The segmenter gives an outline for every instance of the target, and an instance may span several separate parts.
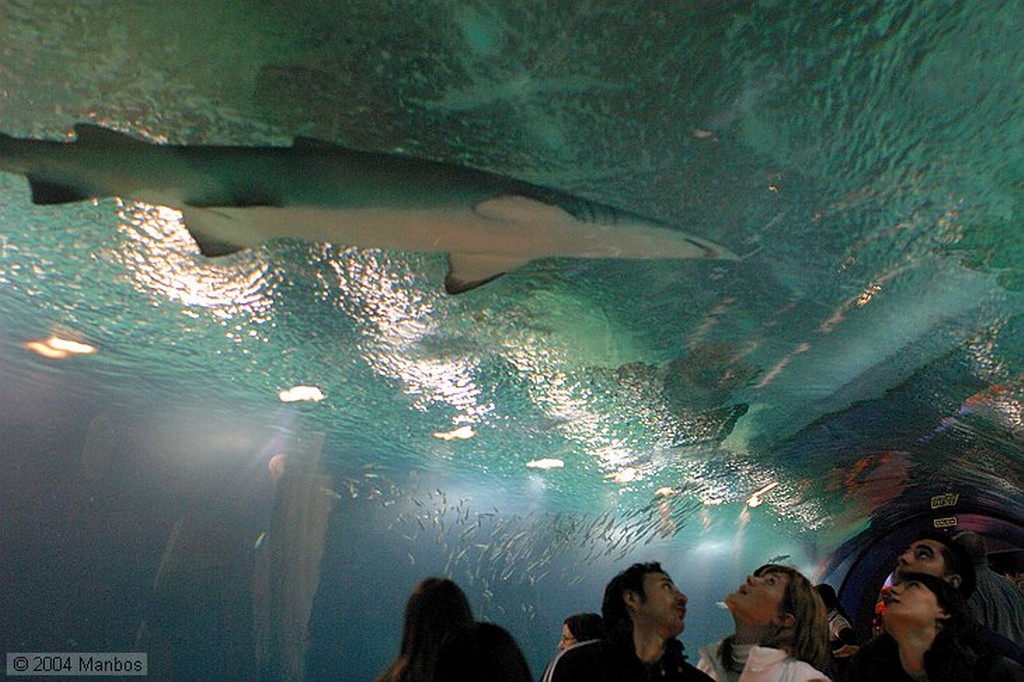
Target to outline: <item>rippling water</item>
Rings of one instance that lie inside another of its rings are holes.
[[[1018,3],[988,3],[983,9],[939,3],[680,3],[611,10],[602,4],[308,3],[301,12],[287,3],[69,3],[10,0],[0,8],[0,131],[58,140],[77,122],[92,121],[156,143],[285,145],[301,134],[360,149],[402,153],[492,170],[663,219],[743,255],[740,262],[537,260],[477,290],[455,297],[444,294],[445,256],[281,241],[215,261],[201,256],[178,211],[123,199],[34,207],[23,177],[0,173],[0,387],[5,545],[18,562],[3,591],[16,594],[7,649],[150,650],[151,666],[183,679],[269,667],[321,677],[370,678],[396,652],[404,595],[425,574],[449,574],[466,587],[477,613],[510,627],[540,673],[567,613],[594,609],[609,575],[635,559],[660,558],[692,598],[685,642],[693,650],[731,627],[713,603],[760,563],[776,556],[821,576],[833,551],[868,526],[873,513],[910,514],[920,495],[952,491],[1020,518],[1021,352],[1022,60]],[[95,353],[46,358],[31,349],[53,337],[88,343]],[[308,620],[308,633],[282,625],[284,612]],[[106,620],[99,615],[115,594],[125,606]],[[297,386],[317,400],[284,401]]]

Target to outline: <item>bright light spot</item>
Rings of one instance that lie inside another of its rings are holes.
[[[724,554],[730,551],[733,547],[731,542],[719,539],[703,539],[696,544],[694,551],[698,556],[717,555]]]
[[[70,354],[92,354],[97,352],[97,348],[88,344],[82,343],[76,341],[64,339],[54,336],[49,339],[47,343],[53,348],[59,350],[64,351]]]
[[[779,482],[773,482],[752,494],[748,499],[746,504],[750,508],[754,508],[762,504],[761,496],[778,486]]]
[[[299,385],[279,392],[279,399],[283,402],[298,402],[303,401],[318,402],[324,400],[325,396],[319,388],[314,386]]]
[[[167,207],[137,202],[124,202],[118,212],[122,222],[119,230],[126,240],[124,247],[110,255],[130,272],[135,286],[145,292],[155,292],[190,308],[203,307],[220,320],[230,320],[241,314],[256,323],[265,322],[269,317],[276,277],[267,264],[254,251],[225,261],[198,257],[198,247],[186,227],[181,212]]]
[[[873,283],[866,288],[857,298],[857,304],[859,308],[869,304],[876,294],[882,290],[881,284]]]
[[[447,441],[451,441],[456,439],[463,440],[469,439],[475,436],[476,432],[469,425],[460,427],[448,432],[437,432],[433,433],[433,437]]]
[[[638,476],[638,470],[632,467],[628,467],[607,475],[606,477],[616,483],[620,483],[622,484],[632,482],[636,480]]]
[[[670,496],[676,494],[676,489],[668,486],[664,486],[659,488],[655,491],[655,494],[661,496]]]
[[[68,352],[55,349],[44,342],[36,341],[31,341],[23,344],[25,348],[34,352],[44,357],[52,359],[62,359],[68,356]]]
[[[24,343],[23,347],[45,357],[52,359],[64,359],[71,355],[93,354],[97,352],[97,348],[88,344],[53,336],[44,341],[32,341]]]
[[[533,460],[526,463],[526,467],[546,470],[553,469],[560,469],[564,467],[564,463],[561,459],[545,458],[543,459]]]

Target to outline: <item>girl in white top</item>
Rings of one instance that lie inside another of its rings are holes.
[[[724,600],[735,621],[734,634],[717,643],[701,648],[698,668],[719,682],[830,682],[830,678],[821,671],[829,666],[829,646],[825,607],[818,593],[807,579],[793,568],[768,563],[759,568],[734,592]]]

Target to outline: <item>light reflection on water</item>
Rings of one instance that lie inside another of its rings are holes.
[[[0,177],[0,335],[6,485],[20,501],[12,525],[28,555],[47,562],[46,518],[60,537],[90,539],[87,561],[106,561],[101,527],[135,516],[113,554],[149,580],[181,508],[205,511],[207,525],[238,523],[250,552],[273,545],[262,524],[272,497],[271,462],[291,440],[323,438],[325,486],[309,488],[333,513],[311,659],[334,662],[344,650],[371,677],[393,647],[405,590],[426,573],[449,573],[466,584],[482,615],[509,625],[541,660],[565,612],[589,609],[611,573],[632,559],[661,558],[694,600],[686,637],[691,650],[730,628],[709,606],[756,565],[785,553],[806,571],[887,504],[919,486],[978,484],[1013,502],[1021,486],[1020,245],[1021,54],[1015,3],[939,11],[890,3],[808,8],[807,3],[754,4],[697,12],[690,3],[622,13],[586,1],[539,14],[529,8],[313,2],[301,14],[277,4],[213,3],[197,14],[190,5],[93,3],[62,6],[14,1],[0,6],[8,31],[0,58],[2,132],[58,139],[74,123],[90,119],[153,139],[196,143],[285,143],[299,133],[366,149],[403,150],[541,181],[689,225],[749,256],[731,265],[539,262],[457,300],[440,294],[444,258],[320,245],[275,244],[217,262],[200,258],[177,213],[158,207],[102,202],[56,207],[30,206],[22,178]],[[22,345],[72,332],[101,350],[52,363]],[[280,405],[282,391],[314,385],[322,400]],[[196,546],[196,559],[222,560],[212,542]],[[353,603],[368,591],[379,603]]]

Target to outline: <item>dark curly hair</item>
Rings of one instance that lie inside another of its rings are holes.
[[[658,562],[635,563],[617,575],[606,586],[602,606],[602,613],[605,628],[608,638],[620,641],[631,641],[633,630],[632,618],[626,606],[623,596],[626,591],[638,592],[642,599],[647,599],[644,590],[644,577],[650,573],[658,573],[667,574]]]
[[[595,639],[602,639],[605,635],[603,620],[600,614],[592,613],[579,613],[568,616],[564,621],[570,632],[577,641],[582,642]]]

